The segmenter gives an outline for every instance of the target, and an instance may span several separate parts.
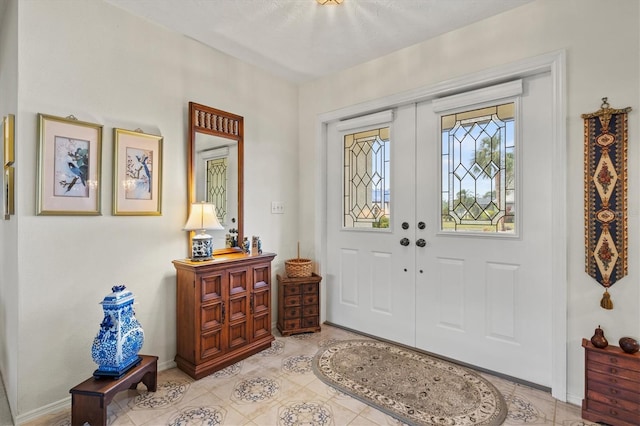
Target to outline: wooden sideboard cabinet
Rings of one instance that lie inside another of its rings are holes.
[[[177,353],[175,360],[178,367],[195,379],[199,379],[249,356],[270,347],[274,337],[271,332],[271,263],[276,254],[268,253],[252,256],[242,253],[232,253],[215,256],[212,261],[194,262],[187,260],[173,260],[177,273]]]
[[[582,404],[582,417],[590,421],[604,423],[619,426],[640,426],[640,353],[630,354],[624,352],[619,347],[610,345],[603,349],[595,348],[588,339],[582,339],[582,345],[585,350],[585,394]]]
[[[323,278],[315,273],[308,277],[290,277],[277,275],[278,285],[278,316],[277,327],[283,336],[287,336],[295,333],[312,332],[320,331],[320,282]]]

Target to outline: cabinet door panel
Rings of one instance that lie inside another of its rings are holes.
[[[247,269],[242,269],[240,270],[235,270],[229,271],[228,280],[229,278],[229,293],[231,296],[235,295],[239,293],[247,292],[248,287],[247,284]]]
[[[260,338],[266,335],[270,335],[271,331],[270,316],[271,315],[265,314],[264,315],[254,316],[253,319],[253,338],[256,339]]]
[[[206,305],[201,307],[201,330],[206,331],[215,328],[220,328],[222,319],[221,310],[221,303],[217,303],[212,305]]]
[[[246,295],[241,297],[235,297],[229,301],[229,320],[231,323],[235,323],[239,321],[246,321],[247,317],[247,299]]]
[[[201,335],[200,356],[201,359],[204,360],[209,357],[214,356],[222,352],[221,343],[221,335],[220,330],[204,334]]]
[[[222,296],[222,290],[224,283],[224,277],[222,273],[209,274],[201,276],[200,280],[201,298],[201,302],[204,303],[216,299],[220,299]]]
[[[229,326],[229,333],[230,345],[229,345],[232,349],[245,344],[248,342],[247,335],[247,330],[246,321],[241,323],[235,324]]]
[[[258,291],[253,294],[253,313],[257,315],[264,313],[269,311],[270,299],[270,291]]]
[[[266,283],[266,284],[270,283],[271,278],[270,263],[265,263],[263,264],[255,265],[253,268],[253,283]]]

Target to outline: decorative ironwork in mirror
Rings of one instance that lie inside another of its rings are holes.
[[[215,205],[218,218],[224,229],[212,232],[214,253],[222,253],[240,250],[238,242],[243,240],[243,117],[227,112],[196,103],[189,102],[189,130],[187,154],[188,158],[188,182],[189,210],[192,203],[204,201]],[[191,232],[189,239],[193,237]]]

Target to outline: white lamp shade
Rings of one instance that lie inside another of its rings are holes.
[[[225,229],[218,220],[215,210],[215,206],[213,204],[201,202],[201,203],[192,203],[190,214],[184,228],[185,231],[204,230],[220,230]]]

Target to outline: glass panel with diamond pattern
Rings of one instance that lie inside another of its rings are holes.
[[[515,233],[515,156],[515,103],[508,103],[479,109],[441,116],[442,158],[442,199],[441,230],[452,232]]]
[[[215,204],[216,214],[221,223],[225,223],[225,217],[227,213],[227,157],[207,160],[207,202]]]
[[[343,203],[344,207],[343,224],[344,228],[365,228],[374,229],[389,228],[390,212],[390,146],[389,127],[385,127],[346,135],[344,137],[344,164]]]

